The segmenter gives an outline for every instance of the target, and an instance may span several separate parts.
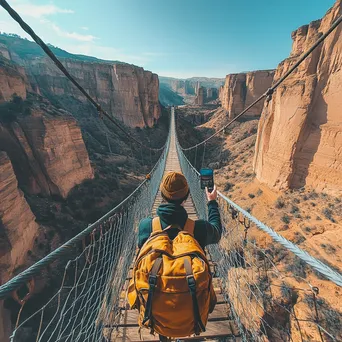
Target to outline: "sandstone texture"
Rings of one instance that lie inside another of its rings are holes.
[[[246,73],[232,74],[228,74],[226,77],[225,83],[222,89],[220,89],[220,98],[222,107],[228,112],[229,118],[233,118],[252,103],[270,87],[272,83],[274,75],[274,70],[267,70],[265,71],[255,71]],[[256,116],[261,114],[263,106],[263,101],[261,101],[247,112],[246,115],[251,115]]]
[[[125,64],[99,63],[62,59],[62,62],[66,68],[95,100],[111,115],[131,127],[152,127],[159,118],[161,110],[158,98],[159,88],[159,81],[157,75],[136,66]],[[88,101],[85,97],[57,68],[51,60],[46,57],[16,61],[25,66],[24,67],[28,74],[32,88],[38,93],[47,96],[51,95],[56,97],[70,95],[83,102]]]
[[[20,67],[15,65],[6,59],[0,57],[0,103],[8,101],[11,99],[13,94],[17,95],[26,100],[27,88],[27,79],[24,70]],[[0,54],[1,56],[1,49]]]
[[[307,186],[336,195],[342,195],[342,122],[341,118],[342,106],[342,36],[341,24],[275,92],[271,102],[265,106],[259,125],[254,164],[254,169],[258,180],[276,189],[298,188]],[[300,28],[292,33],[293,43],[291,56],[278,65],[275,75],[275,80],[279,79],[298,59],[299,55],[305,51],[330,27],[334,20],[342,14],[342,2],[338,0],[323,18]]]
[[[19,266],[25,263],[27,255],[27,251],[32,248],[39,226],[35,221],[35,217],[26,201],[22,191],[18,187],[17,179],[13,169],[12,164],[7,154],[1,151],[0,154],[0,192],[1,196],[0,205],[0,238],[1,249],[0,256],[0,269],[6,269],[6,273],[0,273],[1,278],[0,283],[6,282],[12,275],[14,270]]]
[[[5,152],[0,151],[0,284],[4,284],[7,281],[24,265],[26,265],[27,255],[28,251],[33,249],[35,237],[37,236],[39,227],[22,191],[18,187],[18,183],[10,160]],[[0,341],[9,341],[8,337],[11,330],[10,315],[9,311],[4,308],[3,301],[0,301]]]
[[[73,187],[86,179],[92,179],[94,175],[82,137],[81,131],[73,117],[64,113],[61,115],[59,111],[52,114],[44,112],[40,109],[33,112],[30,116],[22,118],[15,122],[5,125],[0,125],[0,149],[6,151],[12,162],[21,187],[25,188],[28,192],[34,194],[55,195],[59,195],[65,198]]]

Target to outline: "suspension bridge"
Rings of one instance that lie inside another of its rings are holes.
[[[52,253],[7,283],[0,287],[0,298],[12,295],[24,284],[28,292],[23,298],[15,296],[21,305],[11,341],[26,341],[23,337],[27,331],[38,341],[157,341],[157,337],[150,335],[148,330],[139,331],[137,323],[137,312],[129,309],[126,299],[126,291],[136,250],[138,222],[143,218],[154,214],[161,201],[159,185],[164,172],[171,170],[182,171],[188,180],[192,195],[185,205],[190,217],[205,219],[207,215],[205,194],[200,188],[199,176],[183,152],[176,135],[174,110],[172,110],[170,132],[160,158],[148,178],[127,198],[109,213]],[[277,267],[277,254],[288,252],[308,265],[313,271],[320,272],[337,285],[342,286],[342,276],[263,224],[223,195],[219,194],[218,202],[225,229],[220,244],[209,246],[208,253],[214,277],[214,284],[218,299],[218,305],[210,316],[206,332],[200,336],[186,338],[193,339],[263,341],[267,338],[272,341],[292,341],[295,332],[304,333],[308,325],[314,326],[322,341],[327,337],[338,342],[339,335],[329,332],[329,327],[319,315],[321,304],[317,289],[304,279],[300,279]],[[38,309],[31,303],[39,299],[39,294],[35,294],[33,283],[41,281],[41,277],[49,277],[49,291],[54,294]],[[314,310],[311,316],[299,317],[294,309],[293,296],[302,296]],[[274,240],[271,247],[263,248],[248,233],[253,224]],[[295,286],[289,281],[289,277],[297,278]],[[46,272],[53,265],[55,272]]]
[[[216,136],[258,102],[265,99],[270,100],[273,92],[342,21],[340,16],[308,51],[301,56],[291,69],[258,99],[230,122],[200,144],[183,149],[177,138],[175,114],[173,108],[170,117],[170,131],[163,148],[155,149],[161,153],[158,161],[144,181],[121,203],[66,243],[0,287],[0,305],[13,300],[17,301],[17,317],[9,340],[22,342],[29,341],[49,342],[60,341],[154,341],[158,339],[146,331],[138,331],[137,313],[128,308],[126,298],[127,285],[131,275],[132,263],[136,254],[137,228],[140,220],[148,216],[153,216],[161,200],[159,185],[164,173],[169,170],[182,171],[189,182],[191,196],[185,205],[191,219],[207,219],[206,197],[200,187],[198,170],[191,164],[189,153],[198,147],[207,143],[212,137]],[[331,289],[337,291],[342,285],[342,275],[280,235],[220,192],[218,202],[224,229],[220,243],[207,247],[218,301],[214,312],[210,315],[206,332],[200,336],[184,337],[184,339],[205,339],[219,341],[338,341],[342,340],[340,312],[333,310],[319,293],[319,288],[312,284],[306,274],[320,276]],[[143,148],[151,150],[131,135],[98,105],[69,73],[47,46],[8,4],[5,0],[0,0],[0,4],[45,51],[56,65],[91,102],[103,116],[109,120],[129,139]],[[298,274],[289,265],[298,265],[306,271]],[[296,311],[297,303],[305,306],[308,310]]]

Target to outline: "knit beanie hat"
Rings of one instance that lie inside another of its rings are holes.
[[[182,174],[178,172],[168,172],[164,177],[161,183],[160,188],[161,191],[165,198],[172,200],[176,200],[184,198],[188,194],[189,190],[188,184],[186,179],[183,174]]]

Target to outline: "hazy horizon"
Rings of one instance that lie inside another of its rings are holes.
[[[273,69],[284,59],[288,57],[292,46],[291,32],[299,27],[324,16],[326,12],[333,4],[334,0],[319,1],[303,0],[299,3],[294,0],[276,4],[273,0],[265,0],[261,3],[248,0],[243,2],[219,1],[212,3],[202,0],[163,2],[152,0],[145,2],[134,0],[127,2],[120,0],[100,0],[95,3],[76,0],[72,2],[65,0],[54,1],[38,0],[14,0],[9,2],[44,41],[71,53],[91,56],[107,60],[116,60],[140,66],[161,76],[182,79],[195,77],[224,78],[227,74],[258,70]],[[15,21],[0,7],[0,31],[17,34],[25,38],[29,38]]]

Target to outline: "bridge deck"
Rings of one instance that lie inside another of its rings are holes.
[[[206,327],[206,332],[201,334],[201,336],[183,338],[180,340],[202,340],[206,339],[215,340],[237,340],[238,332],[235,322],[229,319],[229,308],[222,295],[219,280],[218,278],[214,278],[214,285],[217,296],[218,302],[213,313],[209,317],[208,323]],[[129,273],[121,296],[122,308],[121,314],[116,325],[116,329],[111,329],[109,341],[159,341],[158,335],[155,336],[151,335],[148,329],[141,329],[141,337],[140,337],[138,325],[138,314],[137,310],[130,310],[126,300],[126,290],[131,276],[132,268]],[[181,169],[176,149],[175,132],[174,122],[172,122],[170,147],[166,162],[165,173],[169,171],[177,171],[181,172]],[[184,206],[187,211],[190,218],[196,220],[197,216],[193,201],[189,198]],[[158,191],[152,211],[153,215],[156,215],[156,210],[162,202],[162,197]],[[214,273],[214,264],[210,261],[213,273]]]

